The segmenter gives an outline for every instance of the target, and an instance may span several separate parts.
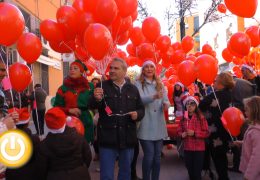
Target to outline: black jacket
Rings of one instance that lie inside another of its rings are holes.
[[[38,147],[40,143],[40,139],[36,135],[32,135],[31,130],[28,128],[24,128],[26,129],[22,129],[30,138],[32,142],[33,148],[33,153],[31,158],[28,163],[27,163],[23,166],[17,169],[7,169],[6,172],[6,180],[35,180],[35,176],[34,176],[36,160],[36,154],[38,150]]]
[[[211,104],[213,100],[215,100],[214,92],[208,95],[201,101],[199,105],[199,109],[203,112],[204,112],[206,118],[208,122],[209,128],[211,127],[215,127],[216,132],[211,132],[210,137],[209,136],[210,143],[213,143],[213,139],[214,140],[218,138],[222,141],[224,146],[227,148],[228,143],[231,139],[228,133],[225,129],[221,121],[221,117],[224,110],[231,106],[231,91],[227,89],[223,89],[215,92],[220,106],[221,111],[220,111],[218,106],[212,107]]]
[[[98,141],[101,147],[116,148],[122,149],[125,148],[132,148],[136,145],[137,141],[136,126],[136,121],[131,119],[130,115],[120,116],[117,115],[113,116],[108,116],[105,110],[107,105],[112,110],[112,114],[124,114],[133,111],[137,111],[138,115],[137,121],[139,121],[143,118],[145,113],[144,106],[140,97],[138,89],[132,84],[128,82],[125,83],[121,90],[110,80],[102,82],[102,87],[104,91],[104,97],[102,101],[98,102],[92,97],[90,104],[91,108],[98,109],[99,113],[99,118],[97,132],[98,130]],[[100,84],[97,86],[100,87]]]
[[[64,132],[60,134],[55,134],[49,133],[44,141],[40,145],[40,149],[37,158],[37,170],[36,179],[41,180],[39,179],[46,180],[44,179],[51,180],[90,180],[90,176],[88,170],[92,157],[91,152],[89,146],[84,137],[78,134],[74,128],[66,127]]]

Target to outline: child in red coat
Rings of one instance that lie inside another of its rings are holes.
[[[183,102],[185,106],[186,110],[184,114],[184,118],[180,121],[180,124],[177,131],[178,135],[183,139],[184,157],[185,162],[188,172],[190,179],[191,180],[200,180],[201,178],[201,173],[203,166],[204,155],[205,149],[205,140],[209,135],[208,127],[207,122],[203,115],[199,113],[198,108],[198,101],[195,97],[191,96],[188,96]]]

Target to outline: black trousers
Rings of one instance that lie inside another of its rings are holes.
[[[227,153],[227,147],[223,145],[221,146],[216,147],[216,148],[211,145],[210,146],[210,150],[211,156],[213,161],[218,175],[218,179],[221,180],[229,180],[228,173],[228,164]]]
[[[135,147],[134,150],[134,154],[133,159],[131,165],[131,175],[132,179],[137,177],[136,170],[136,166],[139,153],[139,142],[138,142]]]
[[[203,168],[204,158],[204,151],[184,151],[184,157],[186,168],[187,168],[190,180],[201,180],[201,173]]]
[[[32,110],[33,121],[35,126],[35,128],[37,132],[38,135],[43,135],[44,133],[44,117],[46,109],[42,110],[37,110],[38,113],[37,112],[38,116],[38,121],[37,123],[37,121],[36,110]],[[39,122],[39,125],[38,127],[38,123]]]
[[[241,149],[242,151],[241,147],[239,147],[235,146],[231,148],[231,150],[233,154],[233,168],[238,171],[239,169],[240,161],[241,153]]]

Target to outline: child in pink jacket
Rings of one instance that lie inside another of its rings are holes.
[[[241,160],[240,165],[240,170],[244,175],[244,179],[251,180],[259,180],[260,178],[260,138],[259,140],[260,134],[260,98],[259,96],[255,96],[244,100],[245,109],[245,113],[248,118],[253,123],[249,127],[245,133],[243,141],[242,150]]]

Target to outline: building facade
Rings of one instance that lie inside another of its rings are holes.
[[[45,19],[56,19],[56,12],[58,8],[66,3],[68,3],[71,1],[55,0],[1,0],[9,3],[16,5],[21,11],[24,17],[26,25],[25,32],[31,32],[38,36],[41,40],[43,48],[42,53],[37,61],[31,65],[29,65],[32,71],[34,84],[38,83],[42,84],[42,86],[51,97],[54,96],[58,88],[62,83],[64,75],[66,75],[68,70],[68,63],[63,63],[61,54],[56,52],[51,49],[47,41],[41,36],[39,28],[40,22]],[[9,60],[9,64],[16,62],[20,62],[25,63],[25,61],[20,57],[18,51],[17,53],[16,44],[7,48],[7,56]],[[31,90],[33,85],[32,84],[30,88]]]

